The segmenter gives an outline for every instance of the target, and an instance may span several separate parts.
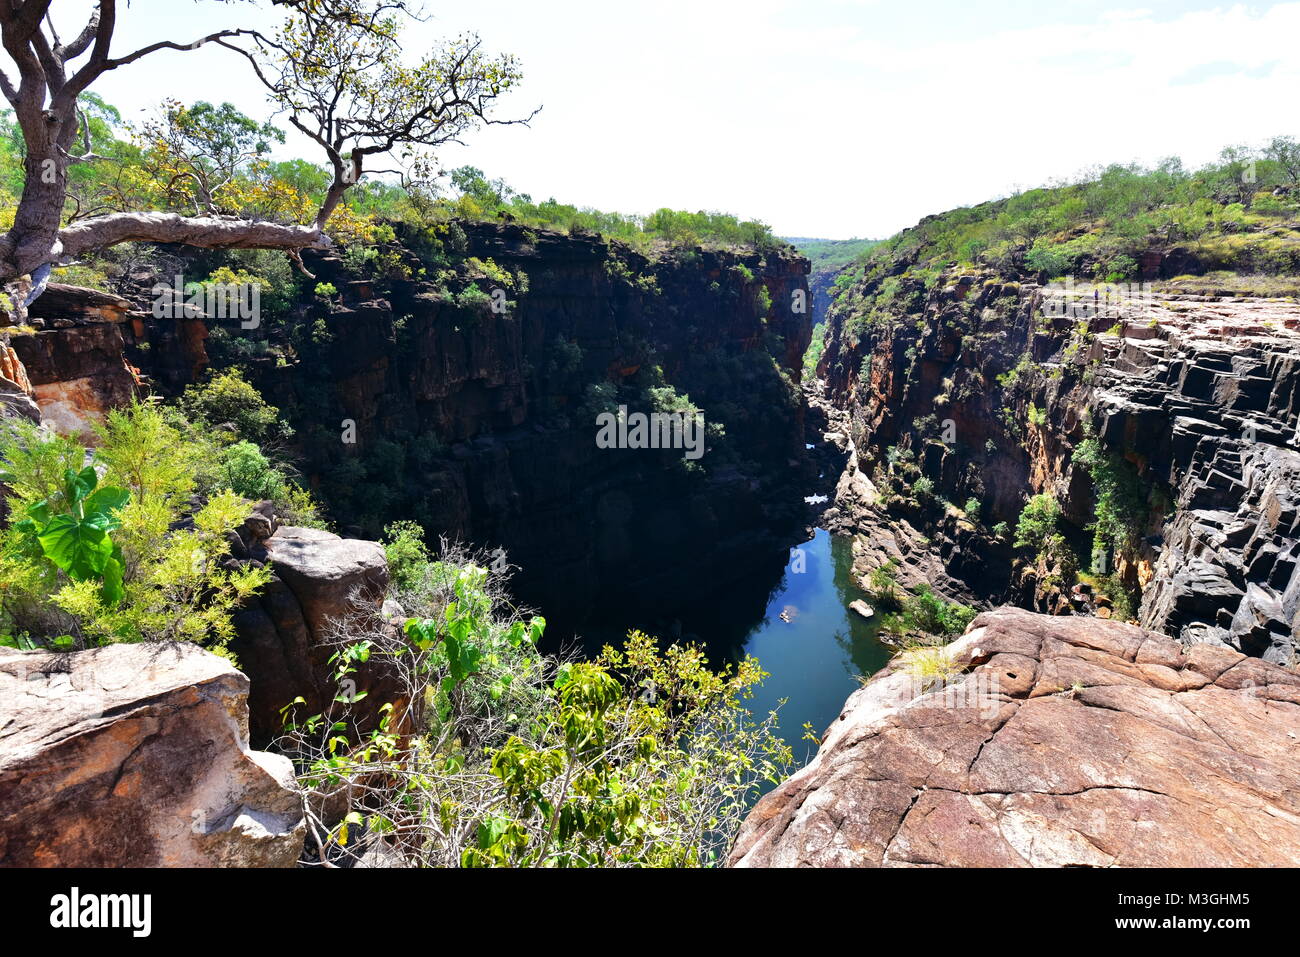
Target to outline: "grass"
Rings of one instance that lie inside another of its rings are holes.
[[[1216,270],[1201,276],[1180,276],[1154,285],[1155,292],[1221,296],[1256,296],[1274,298],[1300,298],[1300,276],[1290,275],[1242,274],[1225,270]]]
[[[915,644],[905,648],[900,652],[899,659],[901,668],[919,684],[925,692],[944,686],[950,681],[962,673],[963,669],[947,646]]]

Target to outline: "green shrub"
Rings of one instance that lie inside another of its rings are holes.
[[[240,441],[222,450],[217,482],[221,486],[245,498],[256,500],[283,498],[288,483],[283,473],[274,468],[258,446],[246,441]]]
[[[220,653],[234,633],[230,615],[271,577],[269,569],[252,567],[225,568],[229,552],[228,532],[247,517],[247,503],[230,491],[212,495],[201,507],[193,507],[196,464],[209,450],[188,441],[156,407],[138,405],[110,413],[99,432],[93,467],[67,468],[56,485],[52,466],[88,456],[65,439],[43,437],[29,428],[14,427],[0,438],[0,455],[7,463],[9,519],[0,543],[0,632],[38,645],[80,647],[123,641],[193,641]]]
[[[898,596],[898,585],[896,571],[899,563],[898,559],[890,559],[883,564],[873,569],[868,575],[868,590],[873,600],[878,604],[888,608],[895,608],[899,605]]]
[[[1030,498],[1018,520],[1013,545],[1018,548],[1030,548],[1036,553],[1043,553],[1049,536],[1056,534],[1058,521],[1061,515],[1061,509],[1052,493],[1040,493]]]
[[[1094,529],[1094,545],[1096,549],[1113,548],[1130,557],[1136,552],[1148,519],[1147,493],[1133,466],[1118,455],[1103,449],[1098,439],[1089,432],[1074,452],[1073,461],[1087,471],[1093,481],[1096,499]]]
[[[899,613],[885,616],[881,627],[887,632],[899,635],[912,635],[919,633],[941,639],[949,639],[962,634],[977,614],[976,610],[958,603],[947,601],[934,592],[930,585],[924,584],[916,588],[911,595],[903,596]]]
[[[387,709],[384,724],[369,736],[350,733],[349,702],[337,703],[328,715],[292,716],[282,746],[296,761],[304,788],[338,793],[345,784],[353,799],[351,811],[324,836],[316,855],[344,863],[377,848],[404,864],[424,866],[509,867],[720,866],[738,828],[765,783],[778,781],[790,765],[791,751],[775,736],[775,715],[755,721],[743,705],[751,687],[764,676],[752,658],[720,671],[709,667],[699,648],[675,645],[662,652],[651,637],[632,631],[622,649],[607,648],[592,662],[561,662],[537,652],[545,621],[515,618],[485,568],[449,556],[428,566],[422,602],[400,635],[378,625],[340,636],[336,662],[342,679],[361,662],[383,663],[409,692]]]
[[[205,382],[188,386],[179,401],[179,407],[190,420],[212,427],[229,424],[234,427],[239,437],[260,445],[289,438],[294,432],[280,417],[278,409],[268,404],[239,370],[231,369],[211,374]]]
[[[390,580],[400,592],[418,586],[424,578],[430,559],[429,551],[424,542],[425,534],[423,528],[416,522],[403,520],[391,523],[384,530],[383,542],[390,575]]]

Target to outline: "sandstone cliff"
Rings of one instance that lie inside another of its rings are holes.
[[[759,802],[744,824],[730,861],[736,866],[1294,866],[1300,855],[1300,674],[1205,643],[1190,647],[1133,626],[1084,617],[1054,618],[1011,608],[982,614],[949,650],[958,676],[945,687],[927,688],[904,667],[892,664],[851,697],[810,764]]]
[[[1143,625],[1189,642],[1208,640],[1283,664],[1292,660],[1300,631],[1300,521],[1296,508],[1300,462],[1294,438],[1300,414],[1300,308],[1293,300],[1187,291],[1156,280],[1153,297],[1133,317],[1060,315],[1033,277],[955,271],[946,275],[913,277],[906,256],[847,294],[831,311],[832,334],[822,363],[830,401],[845,412],[860,471],[881,486],[880,495],[866,503],[845,498],[830,519],[837,528],[863,532],[863,572],[883,560],[876,542],[915,530],[939,553],[957,596],[1026,605],[1051,613],[1094,612],[1090,597],[1073,592],[1009,548],[1009,532],[994,533],[998,522],[1013,530],[1028,495],[1049,491],[1063,507],[1063,531],[1081,555],[1084,571],[1094,562],[1137,598],[1133,614]],[[1097,485],[1073,455],[1090,429],[1133,487],[1132,551],[1091,555],[1090,528],[1097,516]],[[921,476],[934,487],[927,500],[910,490]]]
[[[805,519],[800,488],[804,404],[797,385],[811,330],[806,261],[786,246],[766,250],[658,249],[643,252],[592,234],[564,235],[504,224],[455,224],[440,243],[416,233],[384,248],[383,270],[331,256],[307,256],[312,273],[293,301],[252,329],[211,317],[154,318],[151,287],[173,281],[163,268],[136,267],[123,281],[129,299],[52,287],[33,309],[36,334],[12,337],[46,419],[61,431],[80,432],[142,387],[174,395],[211,365],[237,361],[250,368],[255,385],[290,419],[304,473],[346,534],[376,539],[390,520],[414,519],[435,535],[505,550],[522,571],[514,584],[523,600],[546,605],[557,635],[603,607],[629,614],[662,611],[666,594],[699,599],[726,577],[741,578],[760,549],[783,550],[790,530]],[[694,466],[679,451],[597,449],[595,414],[621,405],[644,412],[689,404],[704,411],[709,452]],[[189,279],[207,275],[212,255],[167,249],[158,255]],[[314,296],[317,283],[337,291]]]

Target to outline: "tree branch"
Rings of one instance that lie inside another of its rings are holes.
[[[231,248],[255,248],[289,250],[330,248],[332,242],[315,226],[286,225],[267,221],[252,221],[229,217],[186,217],[176,213],[115,213],[87,219],[64,228],[59,232],[63,259],[75,257],[93,249],[129,242],[175,243],[210,249]]]
[[[84,54],[98,33],[101,14],[100,6],[98,3],[87,24],[73,41],[62,48],[64,62],[74,59]]]

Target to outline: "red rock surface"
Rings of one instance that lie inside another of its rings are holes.
[[[0,867],[291,867],[302,850],[306,826],[291,763],[286,757],[249,749],[247,711],[248,679],[227,661],[191,645],[122,644],[67,654],[0,648]]]
[[[734,866],[1292,866],[1300,864],[1300,674],[1217,646],[1181,644],[1130,625],[1084,617],[1055,618],[1007,607],[981,616],[949,650],[964,672],[946,690],[923,693],[907,670],[895,664],[851,696],[812,763],[760,801],[744,824],[731,860]]]

